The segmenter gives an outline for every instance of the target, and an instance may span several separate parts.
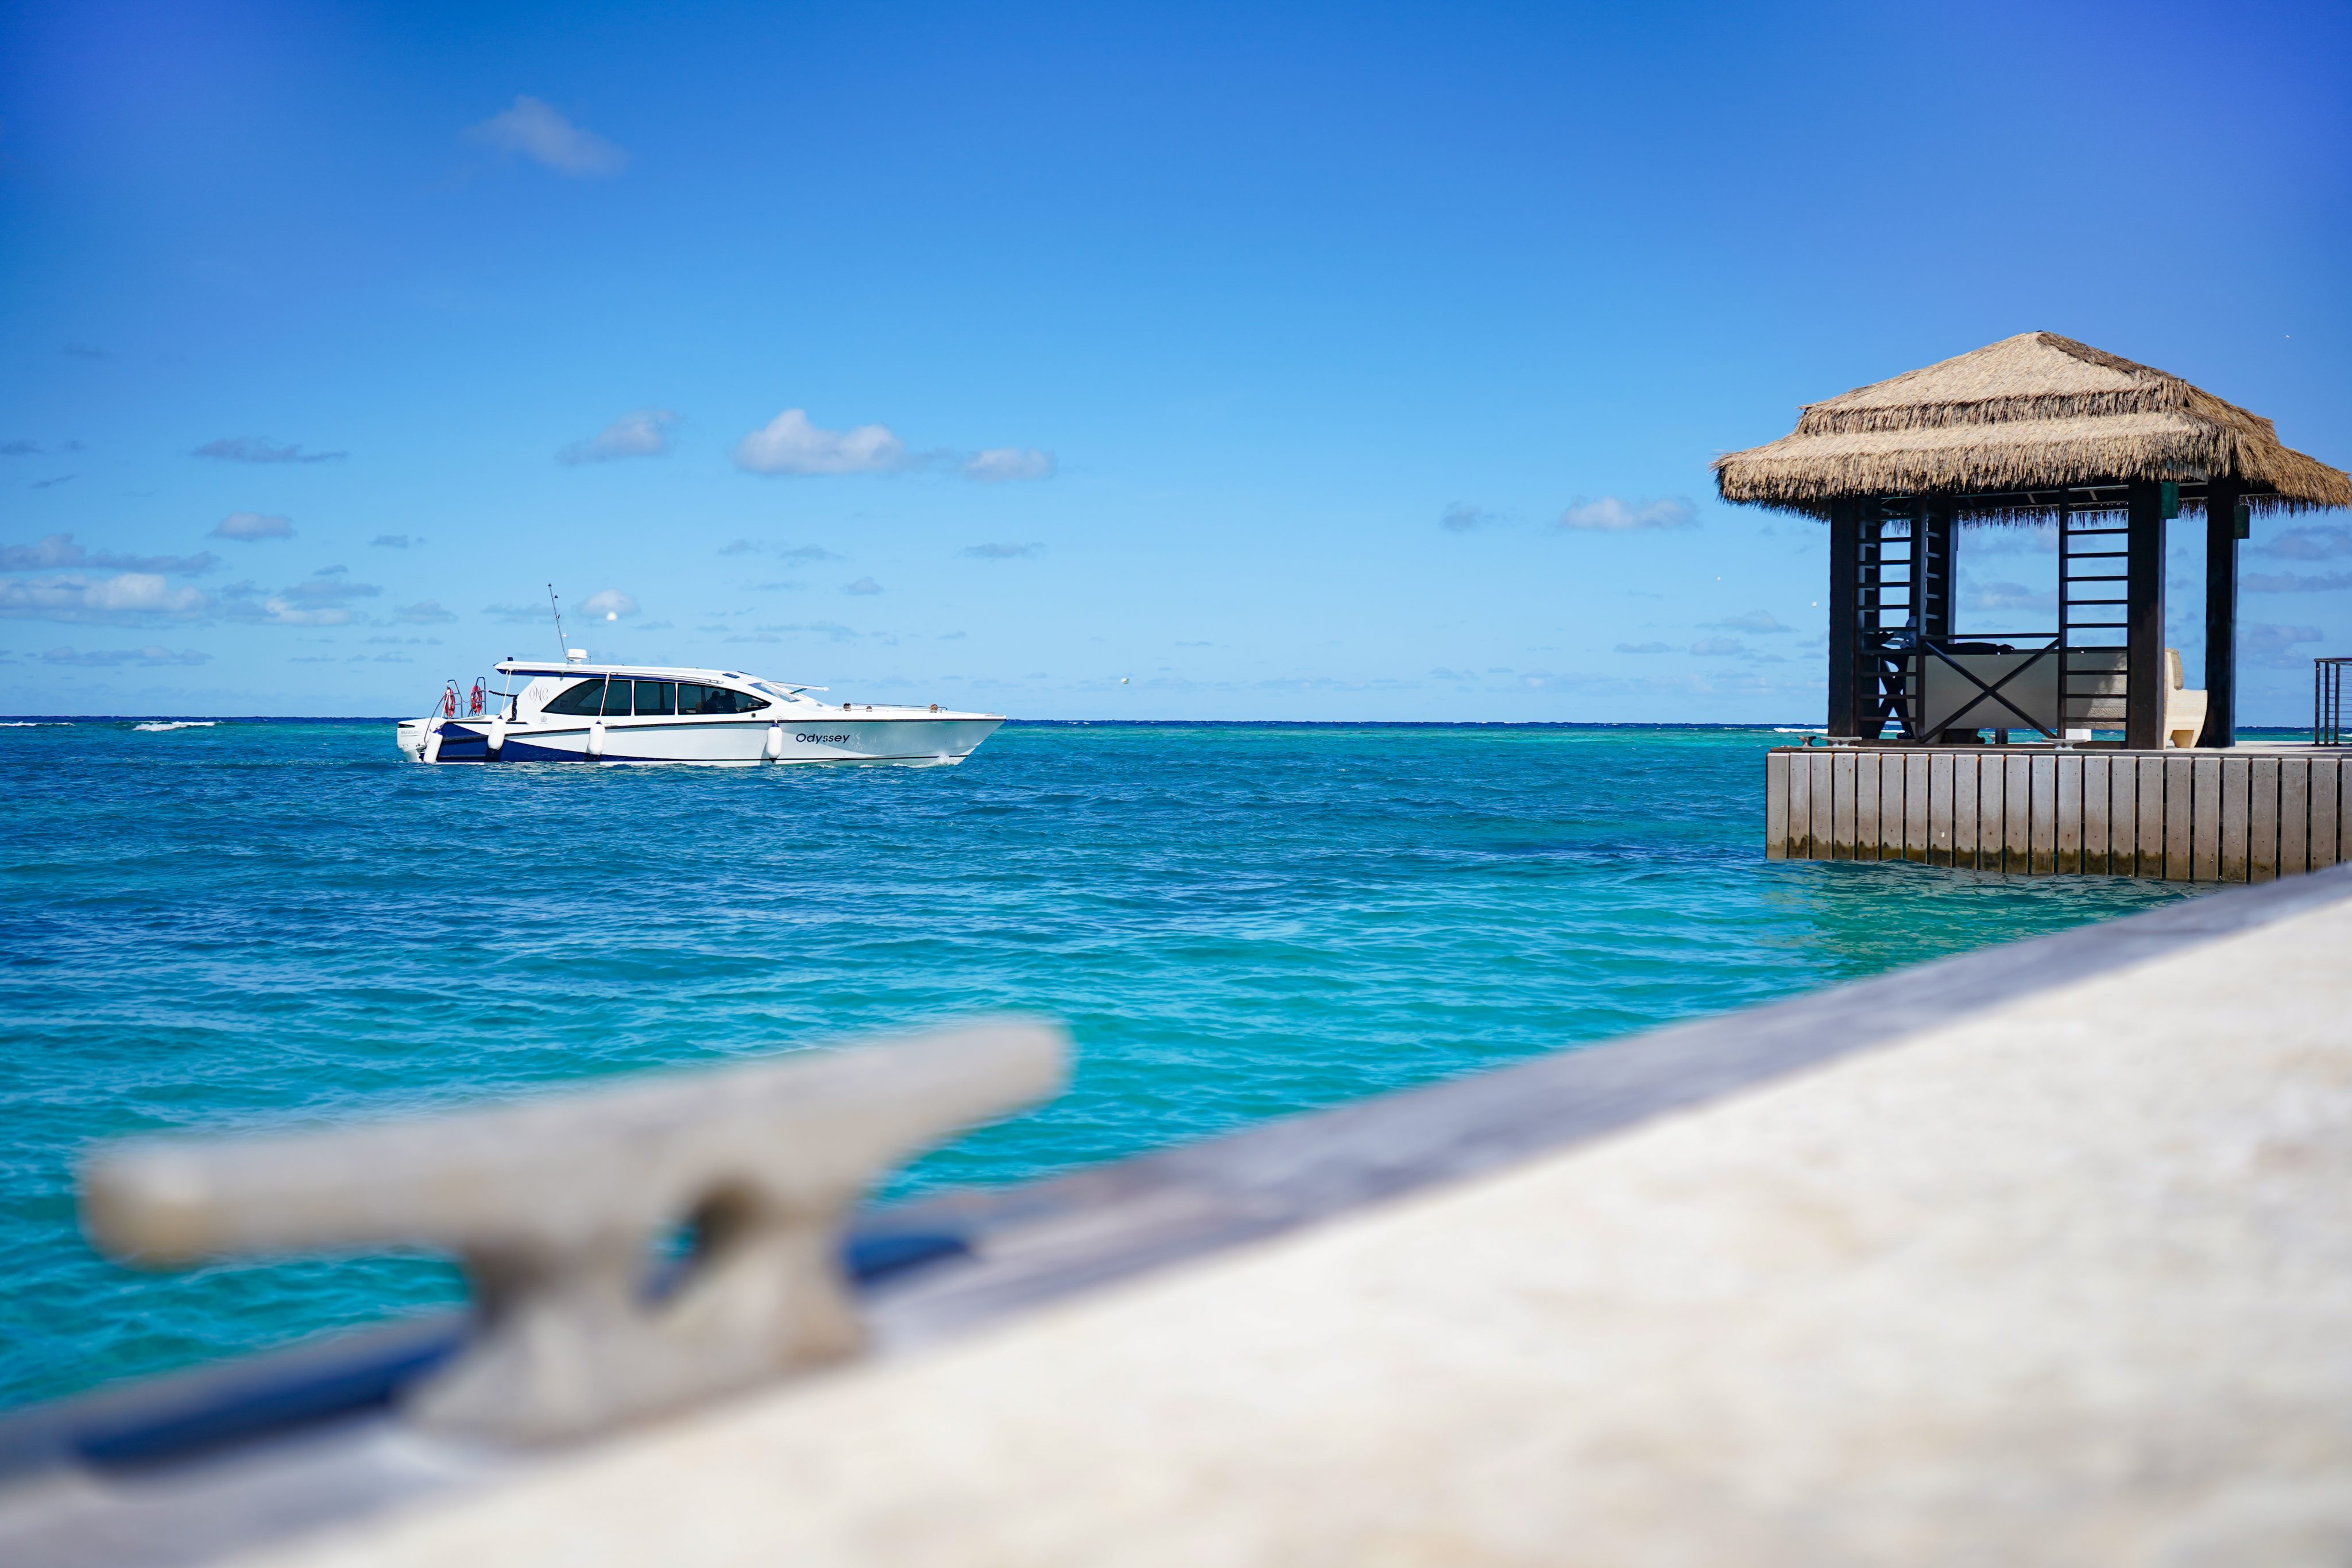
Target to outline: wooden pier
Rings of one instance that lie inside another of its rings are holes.
[[[2029,874],[2112,874],[2198,882],[2250,883],[2322,869],[2352,856],[2352,771],[2341,758],[2310,747],[2157,751],[1984,746],[1941,748],[1832,746],[1774,748],[1767,758],[1767,853],[1774,859],[1895,860]]]

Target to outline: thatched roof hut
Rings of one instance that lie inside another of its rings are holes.
[[[2138,480],[2194,484],[2233,477],[2254,509],[2292,511],[2352,506],[2352,476],[2282,445],[2271,422],[2162,371],[2054,334],[2037,330],[1805,407],[1795,432],[1779,441],[1717,458],[1713,466],[1722,498],[1827,517],[1832,500],[1855,497],[1937,496],[1955,497],[1958,515],[1983,517],[2048,512],[2063,489]]]

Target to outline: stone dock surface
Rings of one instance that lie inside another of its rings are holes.
[[[1965,1014],[1567,1147],[1018,1313],[956,1338],[705,1410],[487,1485],[238,1559],[310,1568],[410,1568],[483,1562],[640,1564],[1324,1564],[2340,1563],[2352,1560],[2352,874],[2317,873],[2285,915],[2107,965],[2001,1001],[1999,950],[1967,960],[1992,999]]]

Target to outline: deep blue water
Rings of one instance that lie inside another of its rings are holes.
[[[2179,891],[2140,882],[2026,879],[1897,864],[1769,863],[1761,854],[1762,730],[1531,727],[1034,726],[1006,728],[956,770],[420,768],[395,754],[389,726],[255,722],[158,731],[88,719],[69,727],[0,727],[0,1404],[17,1404],[454,1298],[453,1271],[421,1259],[312,1260],[147,1276],[96,1258],[74,1229],[70,1163],[93,1139],[467,1100],[631,1069],[756,1053],[994,1008],[1043,1010],[1068,1020],[1081,1047],[1075,1088],[1051,1105],[930,1155],[893,1190],[1018,1180],[1876,972],[1895,965],[2144,907]]]

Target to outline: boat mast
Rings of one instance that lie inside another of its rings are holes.
[[[570,652],[567,640],[563,632],[556,593],[551,581],[547,586],[559,640],[559,656],[562,663],[570,663]]]

